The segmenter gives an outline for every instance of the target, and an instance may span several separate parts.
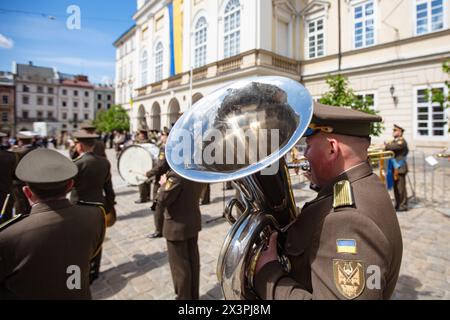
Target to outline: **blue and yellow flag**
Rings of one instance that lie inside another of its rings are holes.
[[[337,253],[346,253],[355,254],[357,253],[356,246],[356,240],[352,239],[338,239],[337,242]]]

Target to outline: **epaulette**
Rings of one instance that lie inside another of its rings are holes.
[[[77,203],[77,205],[94,206],[101,209],[102,212],[105,219],[105,226],[106,224],[107,214],[106,209],[103,203],[99,202],[90,202],[79,200]]]
[[[79,205],[84,205],[100,207],[104,207],[103,203],[99,202],[89,202],[80,200],[76,203]]]
[[[20,221],[29,216],[29,215],[20,214],[12,218],[1,224],[0,225],[0,232],[4,230],[10,226]]]
[[[343,180],[336,182],[333,187],[333,208],[338,208],[342,207],[353,206],[354,204],[354,200],[352,191],[350,181],[346,180]]]
[[[166,182],[164,187],[165,191],[170,191],[171,187],[173,186],[173,182],[174,182],[172,178],[170,178],[172,177],[168,178]]]

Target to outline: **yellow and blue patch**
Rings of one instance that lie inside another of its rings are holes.
[[[356,240],[352,239],[339,239],[336,241],[337,245],[337,253],[343,253],[356,254],[357,252],[356,244]]]

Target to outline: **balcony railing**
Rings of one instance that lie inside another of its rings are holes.
[[[168,79],[168,88],[171,88],[176,87],[180,85],[182,80],[182,74],[180,74],[175,76],[174,76]]]
[[[207,77],[208,67],[201,67],[193,70],[193,81],[197,81],[205,79]]]
[[[258,67],[265,68],[269,68],[277,71],[295,76],[299,76],[300,72],[300,62],[296,60],[281,56],[266,50],[258,50],[254,49],[238,55],[197,68],[193,70],[193,82],[199,81],[240,71],[245,69]],[[190,84],[189,83],[190,72],[188,71],[163,80],[159,82],[149,84],[137,89],[137,95],[140,97],[158,92],[164,90]]]
[[[218,68],[218,73],[221,74],[233,71],[238,70],[241,68],[243,61],[243,57],[241,56],[237,56],[221,61],[220,60],[217,64]]]
[[[29,117],[25,118],[21,117],[18,117],[17,120],[19,122],[58,122],[58,120],[54,117]]]
[[[299,69],[299,64],[297,61],[289,59],[279,56],[272,56],[272,66],[273,66],[286,72],[290,73],[290,72],[298,74],[300,70]]]

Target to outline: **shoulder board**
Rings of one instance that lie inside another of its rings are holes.
[[[165,184],[164,188],[167,192],[168,191],[171,189],[173,183],[173,179],[172,178],[168,178]]]
[[[335,183],[333,189],[333,208],[338,208],[342,207],[353,206],[354,205],[354,201],[350,183],[348,180],[342,180]]]
[[[77,203],[77,205],[92,206],[96,206],[94,207],[100,208],[104,216],[106,216],[106,209],[103,203],[97,202],[90,202],[79,200]]]
[[[104,207],[103,203],[99,202],[90,202],[79,200],[77,203],[77,205],[85,205],[89,206]]]
[[[171,177],[169,177],[166,182],[164,187],[165,191],[169,191],[174,188],[177,184],[177,180],[175,178]]]
[[[0,231],[2,231],[12,225],[22,220],[27,217],[29,216],[27,215],[20,214],[12,218],[1,224],[0,225]]]

